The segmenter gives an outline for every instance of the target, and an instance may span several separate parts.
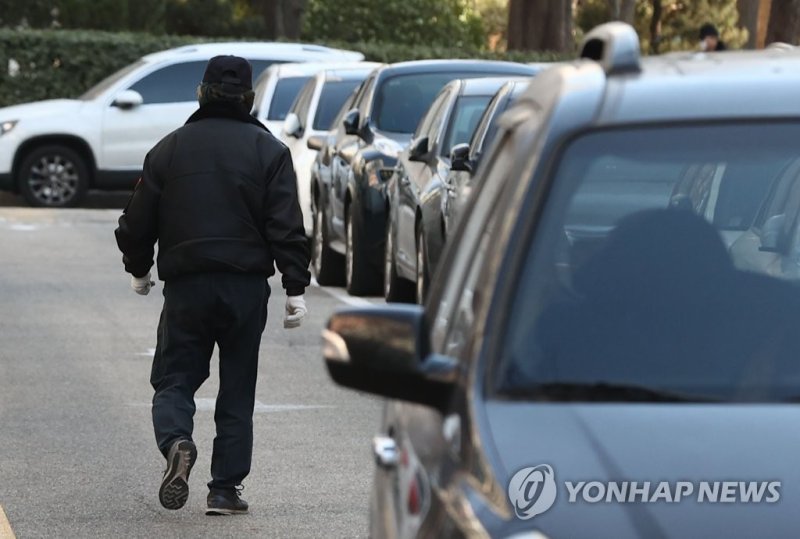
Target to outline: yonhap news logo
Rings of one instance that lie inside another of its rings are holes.
[[[529,519],[550,509],[555,501],[557,493],[557,489],[553,470],[549,465],[544,464],[533,467],[525,468],[518,471],[509,482],[508,491],[509,498],[514,507],[516,516],[523,520]]]
[[[756,504],[760,503],[773,504],[780,501],[782,484],[778,481],[707,481],[663,481],[659,482],[643,481],[564,481],[562,486],[568,503],[623,503],[680,503],[717,504]],[[518,519],[527,520],[548,511],[555,503],[560,488],[556,482],[554,470],[550,465],[541,464],[536,466],[523,468],[514,474],[508,485],[508,496]]]

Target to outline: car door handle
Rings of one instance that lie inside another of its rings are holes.
[[[399,453],[396,442],[393,438],[386,436],[375,436],[372,443],[373,447],[373,453],[377,464],[384,468],[392,468],[396,467],[399,461]]]

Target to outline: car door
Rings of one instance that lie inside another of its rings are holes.
[[[409,275],[416,272],[416,212],[421,188],[428,182],[434,171],[436,159],[431,162],[411,161],[405,157],[403,174],[398,178],[396,235],[397,255],[396,263],[404,274]],[[448,110],[453,100],[453,92],[448,86],[434,101],[421,121],[414,136],[410,148],[417,141],[424,137],[428,137],[431,154],[435,155],[435,144]]]
[[[281,139],[289,149],[291,154],[297,179],[298,196],[303,216],[305,230],[310,236],[312,228],[310,181],[311,167],[315,155],[306,146],[308,136],[311,131],[309,120],[311,106],[315,96],[318,92],[319,78],[315,77],[308,81],[297,97],[289,112],[295,114],[300,121],[302,132],[291,135],[284,130],[281,131]]]
[[[197,107],[196,88],[202,79],[207,61],[198,60],[159,66],[127,86],[124,90],[132,90],[139,93],[143,100],[141,105],[128,109],[122,109],[109,102],[104,112],[101,146],[101,168],[108,170],[140,170],[146,153],[162,138],[170,132],[182,125]]]
[[[145,155],[159,140],[182,125],[197,108],[197,88],[202,80],[207,61],[203,59],[160,64],[125,86],[122,90],[133,90],[141,95],[143,104],[125,110],[114,105],[112,100],[107,104],[103,118],[99,168],[106,170],[141,170]],[[273,61],[267,60],[251,60],[254,73],[258,73]]]
[[[331,170],[332,182],[331,208],[332,212],[332,230],[334,238],[343,242],[345,233],[345,205],[348,182],[352,171],[352,160],[364,143],[359,136],[345,134],[343,127],[340,132],[342,136],[337,142],[335,147]],[[372,75],[366,82],[359,91],[354,103],[354,108],[359,110],[362,124],[367,118],[368,107],[370,102],[375,84],[376,76]]]

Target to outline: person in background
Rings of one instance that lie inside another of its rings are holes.
[[[700,49],[706,52],[723,51],[727,49],[726,45],[720,38],[717,28],[712,23],[707,23],[701,26],[699,35],[700,37]]]
[[[164,508],[179,509],[186,503],[189,493],[188,478],[198,452],[192,439],[195,393],[209,375],[209,365],[215,343],[219,350],[220,386],[214,415],[217,432],[213,447],[206,514],[235,514],[248,512],[248,504],[239,496],[241,483],[250,471],[253,443],[253,416],[260,341],[266,322],[270,288],[267,282],[277,264],[287,296],[284,327],[298,327],[306,314],[304,292],[310,281],[308,249],[296,187],[296,179],[289,150],[249,113],[253,103],[252,68],[246,59],[233,56],[216,56],[209,61],[198,93],[200,106],[184,126],[163,138],[146,156],[142,175],[115,232],[126,271],[132,274],[131,285],[136,293],[147,296],[152,286],[150,270],[153,264],[154,244],[158,242],[158,275],[164,282],[164,300],[150,380],[154,390],[152,413],[157,445],[168,462],[158,495]]]

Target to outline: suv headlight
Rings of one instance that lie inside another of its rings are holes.
[[[19,120],[11,120],[0,123],[0,136],[1,136],[11,131],[17,124]]]

